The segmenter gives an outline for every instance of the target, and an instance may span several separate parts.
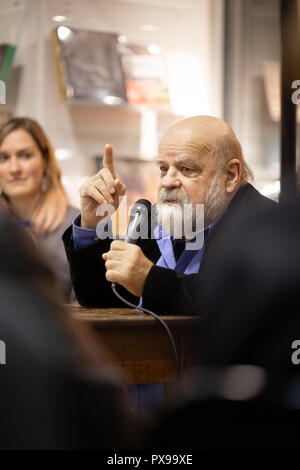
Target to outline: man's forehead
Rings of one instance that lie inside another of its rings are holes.
[[[184,147],[188,150],[197,152],[201,155],[208,155],[212,153],[220,143],[225,139],[233,136],[233,133],[229,125],[220,119],[209,116],[197,116],[185,119],[174,124],[165,134],[162,138],[159,146],[160,152],[165,151],[166,147],[177,149]]]
[[[159,145],[159,153],[158,160],[163,159],[168,159],[174,161],[180,161],[186,159],[191,159],[199,161],[203,161],[207,159],[205,158],[210,155],[214,149],[213,147],[208,145],[204,143],[202,144],[200,143],[194,144],[190,142],[183,145],[170,144],[166,143]]]
[[[186,153],[190,155],[196,155],[200,157],[211,154],[215,147],[215,140],[207,139],[206,136],[195,135],[195,134],[191,129],[183,128],[176,131],[167,132],[165,136],[161,140],[159,146],[159,154],[167,154],[171,157],[180,154]]]

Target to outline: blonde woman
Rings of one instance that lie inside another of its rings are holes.
[[[21,225],[28,227],[35,240],[54,272],[60,293],[60,300],[67,302],[74,300],[68,265],[61,237],[63,232],[72,222],[79,210],[70,206],[65,192],[61,183],[61,174],[57,164],[52,146],[40,125],[35,121],[26,117],[17,117],[11,119],[0,128],[0,202],[1,206],[15,216]]]

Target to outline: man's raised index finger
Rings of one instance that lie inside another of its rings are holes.
[[[116,178],[116,175],[114,167],[113,150],[111,145],[110,144],[106,144],[104,148],[104,154],[103,163],[103,167],[109,169],[114,179]]]

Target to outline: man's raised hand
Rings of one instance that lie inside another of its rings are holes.
[[[104,204],[112,204],[116,210],[119,204],[119,197],[124,195],[126,191],[126,185],[119,179],[117,177],[114,166],[113,150],[111,145],[107,144],[104,149],[103,168],[95,175],[87,179],[80,188],[81,208],[81,227],[88,228],[96,228],[98,222],[100,222],[105,216],[97,216],[96,213],[98,206]]]

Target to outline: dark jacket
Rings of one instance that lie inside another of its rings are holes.
[[[299,370],[300,355],[292,346],[293,340],[300,340],[299,292],[300,288],[300,201],[299,197],[288,204],[279,204],[276,212],[264,210],[245,220],[242,226],[234,228],[227,244],[228,249],[219,260],[220,269],[215,271],[212,283],[213,288],[207,289],[203,302],[204,318],[197,336],[197,354],[201,363],[206,366],[237,364],[253,364],[270,369]],[[295,353],[296,365],[292,360],[293,353]]]
[[[159,267],[154,265],[151,269],[146,280],[143,292],[143,306],[159,314],[201,314],[201,295],[202,291],[210,281],[212,270],[218,269],[218,260],[220,256],[227,248],[225,242],[233,226],[240,222],[247,213],[259,210],[263,208],[277,206],[274,202],[259,194],[252,185],[247,184],[238,190],[222,217],[215,226],[207,240],[203,257],[198,274],[183,274],[170,269]],[[105,275],[106,271],[104,262],[101,255],[109,250],[111,240],[100,240],[93,245],[76,251],[74,249],[72,235],[72,227],[69,227],[63,236],[66,251],[70,266],[71,276],[75,293],[80,304],[91,307],[123,307],[122,302],[116,298],[111,288],[111,284],[106,281]],[[146,240],[139,240],[138,244],[149,259],[155,264],[159,258],[160,254],[155,238]],[[137,304],[139,300],[119,285],[117,290],[130,301]]]

